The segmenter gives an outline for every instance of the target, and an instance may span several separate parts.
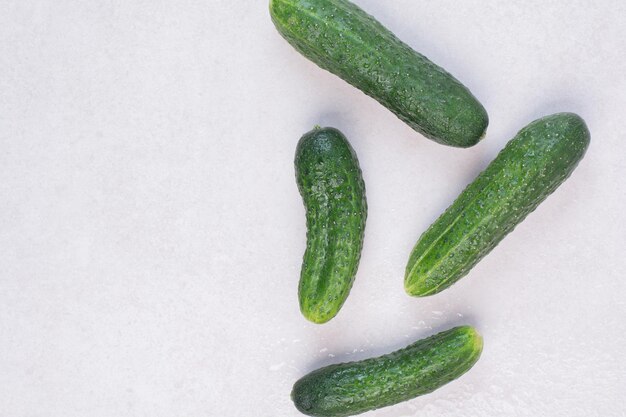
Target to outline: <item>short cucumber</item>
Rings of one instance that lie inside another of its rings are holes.
[[[590,142],[590,134],[585,123],[579,116],[569,113],[560,113],[536,120],[523,129],[507,145],[496,158],[462,193],[458,198],[421,237],[412,252],[406,269],[405,288],[408,294],[415,296],[426,296],[435,294],[450,286],[465,275],[530,213],[568,178],[584,155]]]
[[[452,76],[401,41],[380,23],[357,6],[347,0],[270,0],[270,11],[273,22],[283,37],[302,54],[322,68],[338,76],[378,101],[414,129],[436,142],[457,147],[468,147],[474,145],[484,136],[488,123],[487,113],[471,92]]]
[[[403,349],[390,354],[357,362],[333,365],[315,371],[296,382],[292,392],[292,399],[299,411],[307,415],[323,417],[339,417],[353,415],[395,404],[429,393],[458,378],[469,370],[478,360],[482,351],[483,343],[482,338],[474,328],[466,326],[451,329],[415,343]]]
[[[325,323],[337,314],[347,298],[353,284],[360,258],[363,242],[367,211],[364,183],[356,154],[342,133],[334,128],[317,128],[302,137],[297,146],[295,161],[297,183],[306,208],[307,230],[307,245],[302,266],[299,288],[299,298],[301,311],[308,320],[317,323]]]

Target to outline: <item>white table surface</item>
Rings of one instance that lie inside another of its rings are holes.
[[[463,322],[478,326],[485,339],[484,355],[473,371],[433,394],[366,416],[551,416],[626,416],[626,187],[626,57],[626,4],[622,0],[432,1],[356,1],[404,40],[461,79],[487,107],[491,121],[487,139],[469,150],[452,149],[424,139],[371,99],[305,60],[280,38],[269,19],[267,2],[211,0],[149,1],[4,0],[0,2],[0,417],[104,417],[299,416],[288,397],[294,380],[319,366],[382,354]],[[559,111],[575,111],[585,118],[593,135],[589,153],[571,178],[462,281],[439,295],[424,299],[409,298],[402,290],[407,256],[418,237],[519,129],[535,118]],[[305,234],[304,209],[294,181],[293,156],[297,139],[316,124],[338,127],[350,138],[363,168],[370,209],[362,261],[353,291],[339,316],[324,327],[307,323],[298,311],[296,292]]]

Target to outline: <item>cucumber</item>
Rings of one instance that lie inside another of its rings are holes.
[[[271,18],[281,35],[303,55],[324,69],[338,76],[378,101],[411,127],[425,136],[439,143],[457,147],[469,147],[475,144],[484,136],[488,123],[487,113],[471,92],[451,75],[395,37],[391,32],[357,6],[346,0],[271,0],[270,5]]]
[[[482,338],[474,328],[467,326],[462,326],[438,334],[429,338],[421,340],[401,350],[379,357],[356,362],[333,365],[312,372],[295,383],[291,396],[297,409],[306,415],[325,417],[337,417],[353,415],[395,404],[429,393],[458,378],[469,370],[478,360],[482,351],[483,343]]]
[[[348,296],[354,281],[360,258],[363,242],[367,211],[364,183],[356,154],[343,134],[335,128],[317,128],[302,137],[297,146],[295,159],[296,179],[306,210],[307,232],[307,244],[302,266],[299,288],[300,309],[305,317],[312,322],[321,324],[327,322],[336,316]]]
[[[530,213],[568,178],[585,154],[590,141],[590,134],[585,123],[579,116],[569,113],[559,113],[534,121],[519,132],[515,138],[509,142],[496,158],[462,193],[457,199],[420,238],[412,252],[406,269],[405,288],[407,293],[414,296],[426,296],[435,294],[450,286],[464,276]]]

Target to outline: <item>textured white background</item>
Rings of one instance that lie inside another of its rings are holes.
[[[183,0],[92,1],[2,0],[0,4],[0,417],[105,417],[298,416],[288,396],[294,380],[319,366],[381,354],[462,322],[476,325],[486,338],[483,358],[469,374],[433,394],[367,416],[568,416],[626,416],[626,238],[625,213],[626,7],[623,0],[433,1],[357,1],[408,43],[460,78],[488,108],[491,124],[486,140],[470,150],[451,149],[425,140],[368,97],[300,57],[276,32],[269,19],[267,1]],[[586,119],[592,133],[590,152],[571,178],[459,284],[435,297],[417,300],[404,295],[402,281],[408,254],[421,233],[521,127],[537,117],[559,111],[576,111]],[[292,160],[297,139],[316,124],[336,126],[346,133],[360,157],[370,208],[362,263],[352,293],[340,315],[327,326],[310,325],[299,315],[296,292],[305,233],[304,210],[295,184]]]

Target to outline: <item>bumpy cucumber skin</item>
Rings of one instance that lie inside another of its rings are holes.
[[[329,366],[313,372],[295,383],[292,393],[292,399],[299,411],[308,415],[322,417],[339,417],[353,415],[399,403],[429,393],[458,378],[469,370],[478,360],[482,351],[483,343],[482,338],[473,327],[463,326],[446,331],[415,343],[401,350],[383,356],[362,361]]]
[[[488,115],[483,107],[468,89],[447,72],[410,48],[372,17],[357,6],[346,0],[270,0],[270,11],[273,22],[282,36],[302,54],[322,68],[338,76],[378,101],[414,129],[430,139],[442,144],[458,147],[469,147],[475,144],[484,136],[488,123]]]
[[[405,288],[407,293],[414,296],[426,296],[435,294],[450,286],[464,276],[530,213],[569,177],[585,154],[590,141],[590,133],[585,123],[579,116],[569,113],[559,113],[536,120],[521,130],[506,146],[495,159],[462,193],[434,224],[422,235],[412,252],[406,269]]]
[[[317,128],[301,137],[297,147],[295,161],[297,184],[306,209],[307,229],[307,245],[303,261],[299,289],[299,300],[302,313],[310,321],[321,324],[327,322],[336,316],[348,296],[354,281],[360,258],[367,215],[367,207],[364,183],[356,154],[342,133],[334,128]]]

